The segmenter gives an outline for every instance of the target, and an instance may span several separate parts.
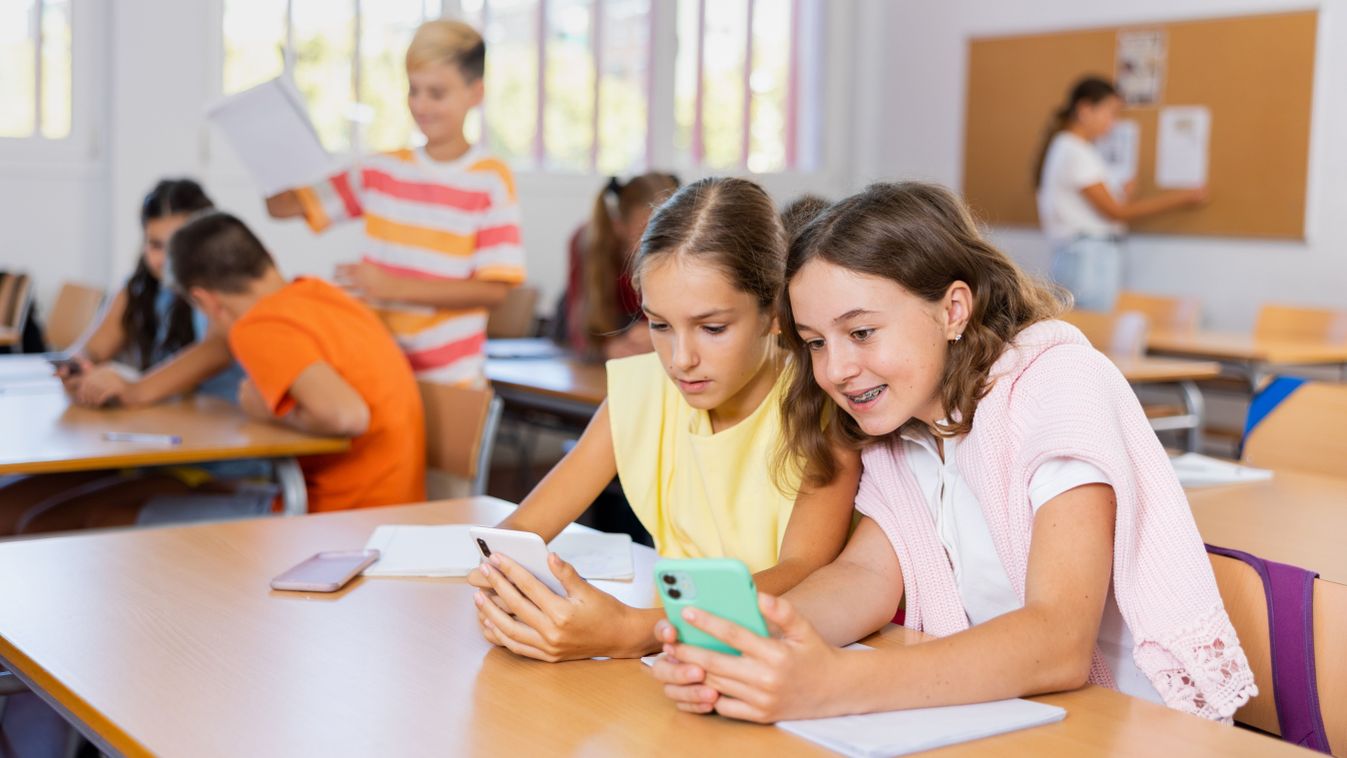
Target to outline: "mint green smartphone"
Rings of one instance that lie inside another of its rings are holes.
[[[654,565],[655,582],[661,596],[667,617],[677,630],[680,642],[738,656],[740,651],[694,627],[682,618],[682,608],[690,606],[738,624],[761,636],[768,636],[766,623],[759,609],[756,589],[750,572],[741,560],[725,558],[707,559],[661,559]]]

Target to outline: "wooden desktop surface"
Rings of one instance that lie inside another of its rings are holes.
[[[281,426],[247,419],[236,407],[219,398],[196,396],[138,409],[88,409],[72,405],[57,383],[49,389],[0,384],[0,416],[5,431],[0,436],[0,474],[35,473],[162,465],[245,458],[272,458],[340,452],[350,448],[347,439],[310,436]],[[110,441],[103,436],[109,432],[121,432],[178,435],[182,443],[175,445]]]
[[[1347,344],[1333,344],[1322,342],[1307,342],[1255,339],[1252,335],[1215,332],[1174,333],[1169,332],[1151,332],[1147,338],[1147,349],[1152,352],[1207,359],[1294,365],[1331,364],[1347,363]]]
[[[478,633],[470,588],[462,580],[360,579],[334,595],[273,592],[268,579],[319,550],[361,548],[376,525],[388,523],[496,522],[511,509],[506,502],[481,498],[283,519],[266,519],[0,543],[0,658],[99,735],[105,747],[127,755],[256,756],[329,755],[735,755],[740,757],[832,754],[777,729],[678,712],[643,665],[633,660],[548,664],[525,660],[485,644]],[[942,754],[956,756],[1197,755],[1257,756],[1304,755],[1299,748],[1096,687],[1038,698],[1069,710],[1064,722],[951,747]],[[636,549],[636,582],[601,584],[627,602],[650,605],[653,550]],[[892,626],[865,641],[878,647],[920,643],[921,634]]]
[[[603,364],[587,362],[570,355],[540,358],[488,358],[486,365],[487,378],[500,390],[551,397],[597,407],[606,397],[606,370]]]
[[[1221,366],[1213,361],[1200,361],[1147,357],[1110,357],[1128,382],[1137,384],[1191,381],[1214,378],[1221,374]]]
[[[1187,489],[1187,495],[1201,535],[1209,544],[1245,551],[1266,559],[1299,566],[1319,572],[1321,579],[1347,586],[1347,550],[1343,547],[1347,533],[1347,479],[1278,469],[1270,480]]]

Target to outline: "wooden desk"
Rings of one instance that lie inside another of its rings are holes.
[[[1325,718],[1329,742],[1337,755],[1347,754],[1347,719],[1330,719],[1330,714],[1347,713],[1347,551],[1342,548],[1347,530],[1347,479],[1289,471],[1277,471],[1271,480],[1188,489],[1187,494],[1201,536],[1208,544],[1245,551],[1268,560],[1295,565],[1320,573],[1314,584],[1314,631],[1320,706]],[[1247,565],[1230,558],[1212,556],[1213,567],[1221,581],[1227,609],[1240,627],[1258,629],[1258,637],[1245,642],[1246,650],[1267,649],[1266,608],[1261,581]],[[1250,662],[1262,692],[1238,713],[1239,720],[1275,733],[1278,725],[1273,698],[1270,662],[1262,655],[1250,654]]]
[[[1205,406],[1203,397],[1195,381],[1220,376],[1221,368],[1217,362],[1157,358],[1137,356],[1109,356],[1127,380],[1132,385],[1172,385],[1178,393],[1183,411],[1176,415],[1160,416],[1149,418],[1152,428],[1158,431],[1185,430],[1185,446],[1188,451],[1197,452],[1201,450],[1201,430],[1204,422]]]
[[[130,755],[200,756],[387,755],[649,755],[824,756],[833,754],[777,729],[678,712],[637,660],[536,663],[486,645],[477,631],[471,588],[459,580],[360,579],[335,596],[270,592],[268,578],[318,550],[361,547],[375,526],[386,523],[494,522],[509,512],[508,504],[487,498],[289,518],[266,519],[0,543],[0,607],[14,612],[0,613],[0,660],[80,725],[105,751]],[[1017,756],[1102,754],[1273,756],[1306,754],[1261,735],[1222,726],[1101,688],[1043,697],[1070,712],[1061,723],[950,748],[947,756]],[[602,585],[630,603],[650,604],[653,551],[637,547],[637,581]],[[866,641],[877,646],[917,643],[921,635],[893,627]]]
[[[99,410],[71,405],[57,382],[51,389],[15,392],[12,385],[0,385],[0,415],[6,431],[0,438],[0,474],[25,474],[166,465],[247,458],[274,458],[289,515],[305,512],[307,499],[303,476],[293,457],[345,451],[350,445],[346,439],[311,436],[276,425],[246,419],[236,407],[216,397],[196,396],[144,408]],[[108,432],[123,432],[178,435],[183,442],[173,446],[108,441],[104,436]]]
[[[489,340],[486,373],[496,391],[508,405],[587,420],[606,397],[606,372],[604,364],[584,361],[545,340]],[[492,357],[492,353],[512,357]]]
[[[1264,340],[1258,340],[1249,335],[1209,332],[1177,333],[1169,332],[1153,332],[1146,338],[1149,352],[1220,361],[1238,368],[1247,376],[1251,388],[1257,389],[1265,376],[1273,366],[1306,366],[1310,365],[1347,367],[1347,344]]]

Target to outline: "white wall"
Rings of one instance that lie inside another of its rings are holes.
[[[1259,303],[1270,301],[1342,306],[1347,278],[1347,139],[1347,63],[1347,1],[1273,2],[1266,0],[1129,0],[1125,2],[1081,2],[1077,0],[941,0],[905,0],[885,5],[883,24],[891,33],[883,65],[888,74],[875,96],[882,104],[883,139],[877,150],[878,170],[871,172],[895,177],[931,179],[957,187],[961,181],[967,42],[969,37],[1315,8],[1320,11],[1310,157],[1307,234],[1304,242],[1134,235],[1130,242],[1129,287],[1160,293],[1201,295],[1206,326],[1224,329],[1250,329]],[[1049,251],[1041,235],[1029,230],[992,230],[996,241],[1030,269],[1046,271]]]
[[[61,281],[72,280],[109,288],[119,285],[135,265],[140,235],[137,216],[140,199],[159,177],[186,175],[201,179],[219,207],[239,215],[257,231],[287,274],[329,275],[335,263],[357,256],[363,236],[354,223],[315,237],[299,222],[276,223],[267,218],[260,198],[226,146],[211,135],[200,114],[219,89],[219,0],[167,3],[162,0],[76,0],[76,32],[98,37],[94,42],[78,47],[85,62],[76,103],[86,117],[73,148],[56,161],[29,149],[7,149],[0,139],[0,268],[25,268],[35,277],[40,306],[50,303]],[[819,22],[831,55],[818,80],[825,105],[820,114],[806,114],[823,136],[819,171],[810,175],[780,175],[760,178],[782,203],[805,190],[835,197],[851,190],[859,129],[851,115],[856,86],[877,87],[881,75],[873,66],[858,66],[855,30],[862,27],[873,41],[880,28],[865,23],[882,9],[882,0],[847,0],[826,3]],[[545,290],[539,311],[548,313],[565,282],[565,245],[575,227],[587,217],[604,177],[522,171],[517,177],[530,282]],[[660,58],[671,61],[677,45],[672,22],[658,41]],[[671,112],[664,115],[669,124],[655,133],[671,144]],[[657,149],[656,160],[667,167],[672,147]],[[672,20],[672,2],[655,6]],[[867,50],[878,51],[880,43],[872,41]]]

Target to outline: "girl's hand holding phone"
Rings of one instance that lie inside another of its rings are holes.
[[[739,651],[740,657],[677,642],[677,632],[669,622],[662,619],[655,628],[665,654],[653,665],[653,675],[664,684],[665,693],[682,710],[697,713],[716,712],[724,716],[761,723],[772,723],[778,720],[829,716],[847,713],[844,691],[834,691],[840,667],[861,653],[844,651],[827,644],[787,600],[759,593],[759,608],[774,632],[772,637],[761,637],[750,630],[696,608],[683,608],[683,620]]]
[[[130,385],[113,367],[105,366],[85,368],[66,385],[71,388],[73,400],[80,406],[96,408],[121,400]]]
[[[553,592],[527,570],[500,553],[495,553],[478,568],[489,589],[477,592],[474,597],[482,634],[488,641],[522,656],[550,662],[591,658],[596,656],[635,657],[649,651],[649,644],[627,651],[633,636],[629,631],[638,625],[635,610],[594,587],[580,577],[573,567],[554,554],[548,554],[548,567],[566,591],[565,598]],[[471,574],[469,581],[479,587]]]

